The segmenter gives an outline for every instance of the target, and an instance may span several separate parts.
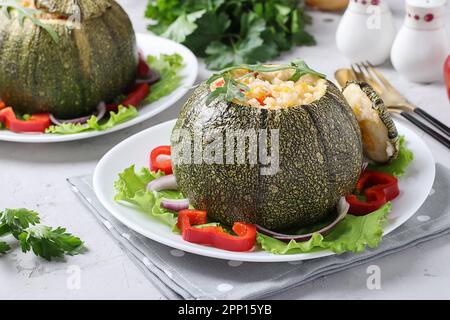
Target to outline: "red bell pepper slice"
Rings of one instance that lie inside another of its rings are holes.
[[[346,199],[350,206],[349,213],[356,216],[362,216],[373,212],[377,210],[387,202],[383,190],[368,190],[365,194],[366,200],[360,200],[357,195],[350,195],[346,197]]]
[[[264,101],[265,101],[265,99],[269,97],[273,97],[272,94],[269,93],[269,94],[259,97],[256,98],[256,99],[261,106],[265,106],[266,105]]]
[[[6,104],[2,101],[0,99],[0,110],[5,108],[6,106]]]
[[[349,213],[358,216],[366,215],[375,211],[385,204],[385,203],[394,199],[399,195],[398,180],[394,177],[388,174],[371,170],[367,170],[362,173],[355,189],[356,195],[350,195],[345,198],[350,205]],[[364,195],[365,200],[361,200],[357,195]]]
[[[169,146],[159,146],[151,151],[150,156],[150,169],[155,172],[160,171],[164,172],[167,175],[172,174],[172,163],[170,159],[162,160],[158,160],[159,155],[166,155],[170,156],[171,154],[171,147]]]
[[[146,98],[150,92],[150,87],[147,83],[143,83],[135,86],[134,90],[130,93],[129,93],[127,97],[121,104],[122,105],[126,107],[133,106],[137,107]],[[111,111],[116,112],[118,109],[119,104],[107,104],[106,107],[107,111]]]
[[[240,222],[236,222],[233,226],[233,230],[237,235],[237,237],[225,232],[223,228],[215,226],[211,227],[198,228],[192,227],[192,225],[205,224],[207,220],[206,217],[207,216],[206,211],[194,210],[187,209],[179,212],[177,227],[178,227],[184,240],[193,243],[213,246],[213,247],[225,250],[232,251],[242,252],[251,250],[254,246],[256,241],[256,226],[254,225]]]
[[[400,192],[398,186],[398,182],[397,178],[386,173],[370,170],[365,170],[360,177],[355,190],[359,193],[363,193],[364,189],[369,190],[375,188],[383,189],[387,201],[390,201],[394,199],[398,196]]]
[[[147,83],[143,83],[135,86],[131,93],[129,93],[127,97],[121,104],[126,107],[133,106],[137,107],[148,95],[150,91],[150,87]],[[150,72],[150,68],[144,58],[143,53],[139,52],[139,58],[137,70],[137,78],[147,78]],[[106,105],[106,110],[116,112],[118,109],[119,104],[112,103]]]
[[[143,78],[147,77],[150,72],[150,68],[141,52],[139,52],[139,59],[137,73],[137,77],[139,78]]]
[[[147,83],[143,83],[137,85],[134,91],[130,93],[127,97],[127,98],[122,104],[127,107],[132,105],[133,106],[138,106],[148,95],[150,91],[150,87]]]
[[[259,97],[261,98],[256,98],[256,99],[261,106],[265,106],[264,99],[265,101],[265,97]]]
[[[4,123],[7,128],[12,131],[17,133],[30,132],[39,132],[44,133],[47,128],[51,125],[50,114],[35,114],[31,116],[29,120],[23,120],[17,119],[16,115],[11,107],[7,107],[0,110],[0,122]]]

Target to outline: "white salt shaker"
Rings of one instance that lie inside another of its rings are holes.
[[[368,61],[375,65],[383,64],[389,58],[392,44],[395,38],[396,31],[393,18],[386,0],[350,0],[349,5],[340,22],[336,35],[336,41],[339,51],[352,62],[357,62]]]
[[[450,52],[449,39],[445,27],[445,10],[446,0],[406,0],[406,17],[404,23],[395,40],[392,48],[391,59],[394,66],[397,71],[411,81],[422,83],[427,83],[436,81],[442,79],[442,69],[445,61]]]

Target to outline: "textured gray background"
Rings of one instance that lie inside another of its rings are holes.
[[[68,187],[65,178],[92,172],[97,162],[110,148],[131,135],[160,122],[175,118],[184,99],[167,111],[150,120],[131,128],[102,137],[83,141],[59,144],[37,145],[0,142],[0,207],[25,207],[39,210],[45,223],[52,225],[63,225],[86,241],[89,250],[85,254],[67,259],[66,263],[46,262],[31,255],[25,255],[17,250],[0,259],[0,299],[38,298],[83,299],[162,299],[161,295],[148,281],[121,250],[102,229]],[[340,298],[345,299],[436,298],[450,298],[450,237],[446,236],[398,254],[381,259],[377,263],[382,271],[382,290],[368,290],[366,286],[367,276],[367,265],[316,280],[304,286],[279,295],[273,298],[310,299],[321,299]],[[289,60],[295,57],[302,57],[310,64],[331,76],[336,69],[347,65],[347,61],[338,54],[334,42],[334,34],[340,15],[314,13],[314,24],[311,28],[318,42],[318,46],[309,48],[297,48],[283,55],[281,60]],[[391,81],[415,103],[450,124],[450,106],[442,83],[424,86],[413,84],[399,78],[387,64],[383,70]],[[137,32],[145,32],[146,21],[142,18],[146,0],[119,0],[132,18]],[[425,140],[431,149],[436,160],[448,167],[450,157],[446,149],[420,131],[415,129]],[[69,290],[67,284],[71,265],[81,269],[81,289]],[[403,13],[401,1],[389,1],[395,8],[397,23],[401,24]],[[208,76],[202,65],[199,78],[203,79]]]

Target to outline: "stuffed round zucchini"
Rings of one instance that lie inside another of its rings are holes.
[[[300,227],[318,223],[332,215],[341,197],[352,192],[360,174],[363,157],[361,135],[356,118],[341,92],[321,75],[310,69],[302,62],[296,62],[286,66],[268,66],[254,65],[229,68],[198,87],[184,106],[173,131],[171,140],[174,173],[181,191],[195,208],[207,211],[209,216],[215,220],[230,225],[237,221],[255,223],[272,230],[281,230],[293,227]]]
[[[73,118],[90,114],[95,110],[99,102],[112,99],[120,94],[135,81],[138,58],[135,35],[129,18],[122,8],[113,0],[28,0],[15,7],[6,8],[10,18],[3,16],[0,20],[0,96],[5,103],[14,107],[15,111],[24,114],[51,113],[61,118]]]

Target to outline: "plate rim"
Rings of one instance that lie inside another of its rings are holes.
[[[114,218],[125,225],[132,230],[147,238],[160,243],[173,249],[182,250],[189,253],[216,259],[263,263],[290,262],[315,259],[337,254],[329,250],[312,253],[305,253],[286,255],[279,255],[273,254],[266,256],[262,259],[256,255],[247,255],[244,253],[240,253],[222,250],[210,250],[210,247],[186,242],[174,243],[171,239],[155,234],[149,235],[148,231],[138,225],[131,225],[119,214],[115,212],[117,209],[109,205],[110,201],[106,201],[101,193],[100,172],[105,162],[109,161],[115,150],[119,149],[128,144],[130,140],[138,139],[138,138],[162,127],[169,126],[173,127],[176,122],[176,118],[148,128],[129,137],[110,149],[99,161],[95,169],[93,177],[93,186],[95,194],[100,202]],[[427,198],[432,188],[435,178],[436,163],[431,151],[423,140],[418,134],[396,120],[395,124],[402,128],[402,131],[406,131],[406,135],[412,133],[422,146],[425,152],[424,157],[431,161],[430,168],[432,171],[431,180],[425,191],[418,199],[411,214],[400,219],[396,226],[391,225],[383,229],[383,237],[397,229],[413,217],[423,204]],[[261,251],[265,255],[269,252]],[[263,260],[269,258],[268,260]]]
[[[136,39],[143,38],[155,38],[155,40],[161,41],[169,43],[177,48],[176,52],[183,52],[183,56],[188,57],[192,63],[191,66],[195,72],[189,73],[185,79],[185,85],[183,85],[164,98],[171,97],[170,100],[157,107],[154,112],[150,112],[140,117],[136,117],[105,131],[96,131],[67,135],[45,134],[8,134],[2,135],[0,131],[0,141],[20,143],[31,143],[35,144],[46,143],[57,143],[81,140],[93,138],[105,135],[128,128],[143,122],[152,118],[171,107],[186,95],[186,94],[195,83],[199,72],[199,66],[197,58],[191,50],[185,46],[172,40],[149,33],[136,33]],[[149,107],[150,103],[142,107]]]

